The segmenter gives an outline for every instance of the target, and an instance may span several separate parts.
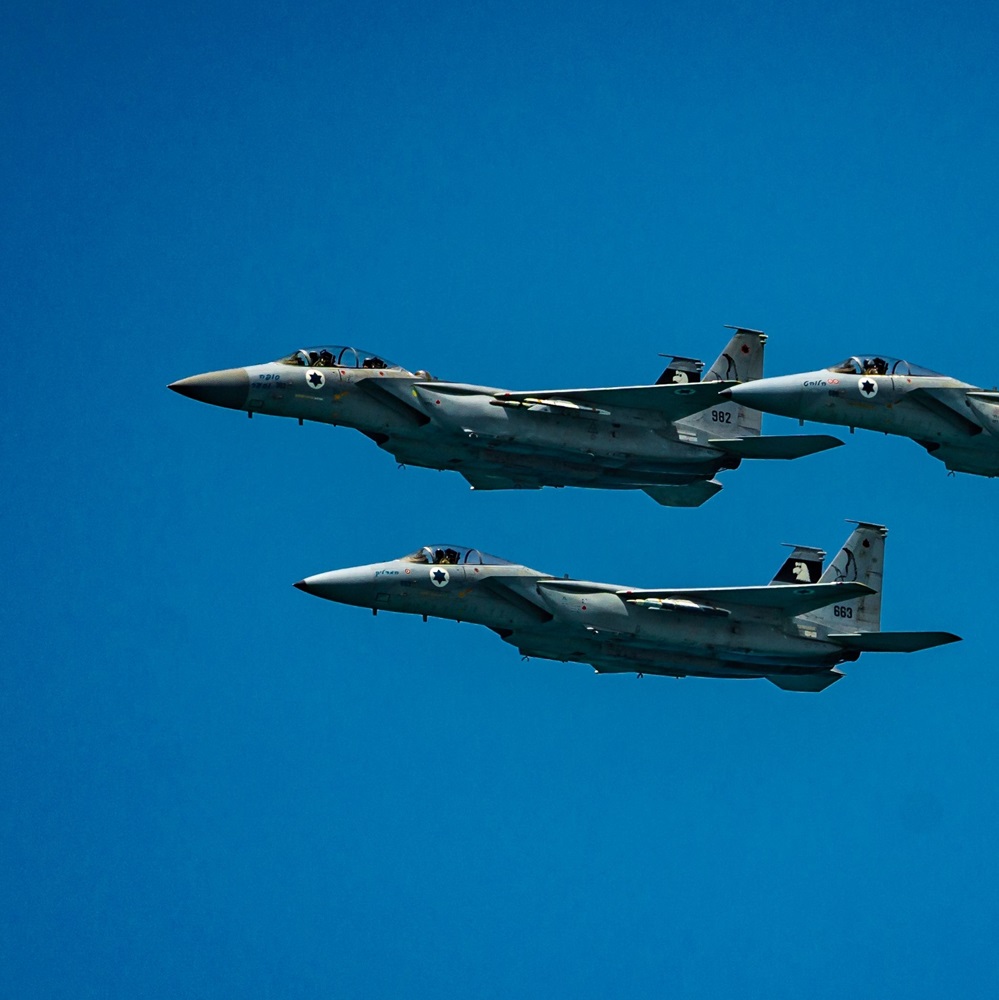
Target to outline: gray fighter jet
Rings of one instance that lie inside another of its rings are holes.
[[[719,397],[719,391],[762,375],[765,334],[735,327],[736,333],[702,380],[702,361],[674,356],[655,385],[521,392],[435,380],[425,370],[412,373],[372,353],[349,347],[323,347],[299,350],[275,362],[193,376],[170,384],[172,390],[200,401],[234,409],[349,426],[358,429],[403,464],[459,471],[476,490],[523,489],[569,486],[609,489],[640,489],[666,506],[699,506],[722,488],[713,477],[721,470],[737,467],[743,458],[793,459],[842,444],[829,435],[760,437],[760,413]]]
[[[731,588],[644,589],[556,577],[457,545],[430,545],[400,559],[310,576],[294,585],[301,590],[332,601],[364,607],[464,621],[487,626],[527,657],[590,663],[599,673],[648,673],[680,677],[765,678],[787,691],[819,691],[843,677],[836,664],[857,659],[862,652],[911,652],[959,640],[950,632],[880,632],[882,571],[886,528],[856,521],[857,527],[824,573],[822,549],[796,545],[769,585]]]
[[[850,426],[910,437],[951,470],[992,477],[999,476],[999,392],[989,391],[886,355],[864,354],[818,371],[763,379],[723,390],[722,395],[762,411],[806,420]]]

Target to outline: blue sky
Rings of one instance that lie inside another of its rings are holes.
[[[999,976],[996,733],[999,717],[992,621],[996,483],[947,473],[911,442],[857,432],[842,449],[793,463],[745,464],[701,510],[663,510],[642,495],[577,491],[472,495],[459,477],[396,466],[356,432],[217,411],[168,393],[166,383],[197,372],[264,361],[314,342],[354,343],[442,377],[525,389],[648,382],[660,372],[659,351],[714,358],[731,322],[768,330],[768,373],[802,371],[870,348],[991,386],[997,381],[996,14],[979,5],[878,4],[483,4],[99,6],[9,4],[0,15],[0,166],[8,404],[0,441],[6,473],[0,779],[0,963],[11,996],[453,997],[665,995],[691,997],[992,996]],[[797,697],[766,684],[594,676],[585,666],[524,661],[484,629],[320,604],[290,586],[307,574],[399,555],[429,541],[451,540],[558,573],[646,586],[752,584],[770,579],[789,541],[838,548],[849,516],[889,524],[884,626],[954,630],[965,642],[915,656],[866,657],[824,695]],[[795,423],[766,417],[769,432],[794,432]]]

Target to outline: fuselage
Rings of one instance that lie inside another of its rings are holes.
[[[640,672],[679,676],[757,677],[782,672],[825,671],[858,655],[824,639],[827,629],[801,618],[784,618],[774,610],[746,608],[736,615],[670,602],[644,601],[637,589],[619,585],[560,579],[459,546],[428,546],[403,559],[323,573],[296,583],[299,589],[338,603],[478,624],[489,628],[527,655],[563,661],[587,662],[602,672]]]
[[[331,347],[299,351],[279,361],[199,375],[173,383],[171,389],[202,401],[250,412],[347,426],[364,433],[403,464],[458,471],[483,488],[570,486],[631,489],[659,485],[684,485],[709,479],[722,469],[738,467],[739,459],[707,444],[712,433],[681,421],[671,421],[649,410],[615,409],[614,413],[565,401],[515,399],[494,387],[436,382],[425,372],[412,373],[373,354],[352,348]],[[737,405],[718,400],[719,421]]]

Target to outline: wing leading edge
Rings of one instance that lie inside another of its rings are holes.
[[[618,596],[632,603],[655,601],[667,602],[662,610],[671,610],[670,602],[688,601],[698,605],[726,609],[730,606],[759,608],[779,612],[790,618],[826,606],[855,599],[875,592],[870,586],[857,582],[827,582],[801,587],[775,585],[733,588],[648,590],[618,591]],[[676,605],[677,611],[683,606]]]
[[[494,394],[495,401],[501,405],[518,404],[556,404],[561,401],[579,406],[622,408],[655,412],[670,420],[677,420],[702,410],[719,401],[719,393],[739,383],[728,381],[713,381],[678,385],[670,384],[583,389],[547,390],[524,392],[498,392]]]

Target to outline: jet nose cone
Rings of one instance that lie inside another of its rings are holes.
[[[245,408],[249,390],[249,377],[245,369],[236,368],[227,370],[192,376],[169,384],[168,388],[184,396],[213,405],[236,409]]]
[[[293,587],[314,596],[341,603],[369,606],[371,596],[369,575],[360,568],[336,570],[311,576],[295,583]]]
[[[761,411],[791,416],[798,415],[802,386],[801,379],[795,376],[759,379],[737,385],[721,394],[740,404]]]
[[[323,598],[329,598],[329,595],[319,584],[327,574],[322,574],[300,580],[292,584],[295,588],[311,595]]]

